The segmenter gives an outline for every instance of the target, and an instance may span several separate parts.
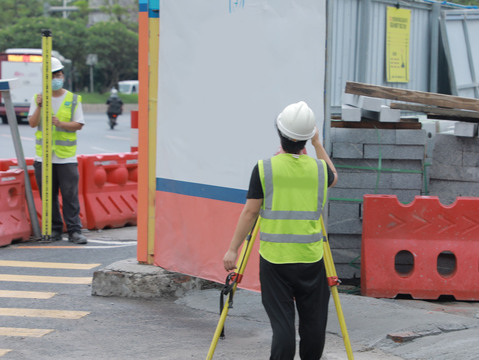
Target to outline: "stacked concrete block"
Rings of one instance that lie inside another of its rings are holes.
[[[430,169],[430,179],[429,194],[438,196],[442,204],[452,204],[458,196],[466,196],[479,197],[479,138],[460,137],[449,134],[436,134],[432,165]]]
[[[392,130],[331,128],[332,160],[338,170],[339,180],[336,186],[329,191],[328,216],[328,233],[334,260],[338,274],[341,279],[352,279],[360,277],[360,262],[362,229],[363,195],[368,194],[386,194],[397,195],[399,201],[406,203],[413,201],[415,196],[423,194],[423,166],[427,136],[427,132],[423,130]]]
[[[478,132],[478,124],[476,123],[462,122],[457,122],[454,127],[454,134],[455,136],[466,137],[476,137]]]
[[[379,98],[344,93],[342,99],[343,101],[341,117],[343,121],[360,122],[362,117],[381,122],[399,122],[401,117],[401,111],[397,109],[392,109],[388,106],[384,104],[384,100]]]

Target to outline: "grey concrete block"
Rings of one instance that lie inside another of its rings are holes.
[[[368,171],[375,171],[371,169],[378,169],[379,163],[378,159],[341,159],[332,157],[332,160],[338,171],[355,171],[359,172]],[[423,168],[423,164],[422,160],[396,159],[383,159],[381,162],[381,169],[395,169],[400,170],[411,171],[415,172],[418,171],[422,172]]]
[[[344,219],[359,219],[361,214],[360,211],[361,204],[356,202],[345,202],[329,201],[328,206],[328,223]]]
[[[360,263],[360,259],[361,253],[360,249],[333,249],[331,250],[334,262],[340,264],[358,264]]]
[[[353,249],[360,250],[362,241],[362,234],[329,234],[328,236],[331,249]]]
[[[401,110],[397,109],[392,109],[385,105],[382,105],[379,114],[379,121],[382,122],[399,122],[401,117]]]
[[[338,218],[328,218],[328,234],[334,234],[338,233],[341,234],[362,234],[362,223],[361,219],[357,218]]]
[[[345,171],[341,170],[338,170],[339,178],[336,188],[363,188],[376,189],[374,188],[383,189],[416,189],[421,190],[423,186],[423,178],[421,174],[396,173],[384,171],[375,171],[351,172]]]
[[[391,184],[391,189],[417,189],[421,190],[424,186],[423,181],[423,174],[418,174],[398,173],[394,173],[390,175],[392,179]]]
[[[376,171],[350,172],[346,172],[338,169],[338,181],[335,187],[340,188],[364,188],[373,189],[377,186],[379,188],[390,188],[392,185],[392,180],[390,174],[383,173],[379,173]]]
[[[454,164],[463,165],[463,152],[461,147],[452,146],[448,144],[444,144],[436,143],[436,145],[433,154],[433,167],[442,164]]]
[[[396,131],[394,130],[363,129],[335,128],[331,128],[331,139],[332,143],[345,143],[368,144],[395,144],[396,140]]]
[[[441,164],[434,163],[432,167],[431,166],[430,177],[431,179],[448,180],[454,181],[469,182],[476,182],[479,189],[479,167],[473,167],[457,166],[453,164]]]
[[[476,137],[477,135],[478,124],[476,123],[461,122],[457,122],[455,125],[454,130],[454,134],[455,136],[466,137]]]
[[[447,205],[454,203],[457,197],[463,196],[466,197],[479,197],[479,184],[476,182],[461,182],[457,181],[441,180],[431,179],[429,186],[429,195],[434,196],[438,196],[442,204]]]
[[[346,199],[356,199],[362,201],[365,194],[374,194],[374,189],[358,189],[350,188],[352,189],[347,189],[332,187],[329,192],[329,197],[332,201],[336,201]],[[381,189],[380,193],[377,194],[393,195],[397,195],[399,201],[405,203],[409,203],[414,200],[414,197],[421,195],[421,190],[412,190],[390,189]],[[341,231],[337,231],[338,233]]]
[[[346,105],[342,105],[341,112],[341,118],[343,121],[352,122],[360,122],[361,120],[361,109],[353,106]]]
[[[358,143],[332,143],[332,155],[336,158],[362,158],[363,156],[363,145]]]
[[[441,153],[448,151],[448,149],[453,149],[466,151],[471,152],[479,153],[479,138],[471,138],[461,137],[455,136],[451,134],[437,134],[435,142],[437,145],[435,149]]]
[[[380,155],[384,159],[417,159],[415,160],[423,159],[425,155],[425,147],[421,145],[379,145],[366,144],[364,147],[364,158],[369,159],[373,158],[377,159]]]
[[[424,145],[427,143],[428,135],[427,131],[423,129],[417,130],[396,130],[396,145]]]
[[[463,160],[462,165],[466,167],[479,167],[479,154],[474,152],[463,151],[462,158]]]
[[[381,111],[381,107],[384,103],[384,100],[379,98],[365,96],[346,93],[343,93],[342,100],[343,104],[349,105],[367,110],[374,111]]]
[[[360,266],[360,264],[356,264],[352,265],[348,264],[335,263],[335,268],[339,279],[359,279],[361,275]]]

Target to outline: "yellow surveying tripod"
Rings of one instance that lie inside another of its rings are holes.
[[[260,218],[258,217],[253,228],[246,238],[237,263],[237,273],[230,273],[227,278],[227,283],[233,281],[229,286],[228,296],[225,303],[221,307],[221,315],[217,326],[207,355],[206,360],[212,360],[219,338],[223,335],[224,324],[235,292],[238,284],[241,281],[259,229]],[[341,330],[348,358],[350,360],[354,359],[345,321],[341,306],[337,286],[341,283],[336,273],[328,238],[327,233],[322,216],[320,217],[321,225],[325,235],[323,240],[324,254],[323,256],[324,260],[326,273],[328,281],[334,301]]]

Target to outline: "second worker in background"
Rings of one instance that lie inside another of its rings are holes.
[[[87,239],[81,232],[82,226],[80,218],[80,206],[78,194],[79,178],[78,164],[76,156],[77,142],[76,131],[81,130],[85,122],[81,102],[81,97],[63,88],[64,75],[62,63],[57,59],[52,57],[51,63],[52,73],[52,122],[53,126],[52,133],[52,230],[51,237],[52,241],[62,240],[63,224],[64,219],[68,234],[68,241],[78,244],[87,244]],[[41,115],[43,100],[42,94],[36,94],[31,104],[28,117],[29,124],[32,128],[37,127],[36,136],[36,153],[34,165],[36,179],[41,195],[42,179],[42,161],[43,139]],[[63,211],[63,220],[60,207],[58,196],[61,191]]]

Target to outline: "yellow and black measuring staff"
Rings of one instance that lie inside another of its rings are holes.
[[[338,318],[348,359],[350,360],[354,359],[354,358],[346,325],[340,302],[337,286],[341,283],[337,275],[334,264],[328,238],[327,232],[324,223],[322,215],[319,221],[321,221],[321,225],[325,235],[324,234],[323,246],[324,252],[323,256],[324,260],[326,273],[331,292],[333,297]]]
[[[42,104],[42,110],[41,114],[42,128],[42,241],[48,241],[51,239],[52,218],[52,131],[52,110],[51,103],[52,91],[51,87],[52,77],[51,59],[52,43],[52,34],[50,30],[42,30],[43,79]]]
[[[212,360],[219,338],[224,336],[224,325],[229,309],[232,305],[233,297],[236,290],[237,286],[241,281],[250,255],[259,229],[259,216],[254,223],[253,228],[247,236],[243,245],[237,264],[237,272],[230,273],[227,277],[225,287],[222,292],[221,296],[227,295],[226,301],[221,303],[221,312],[220,319],[217,326],[206,358],[206,360]]]

